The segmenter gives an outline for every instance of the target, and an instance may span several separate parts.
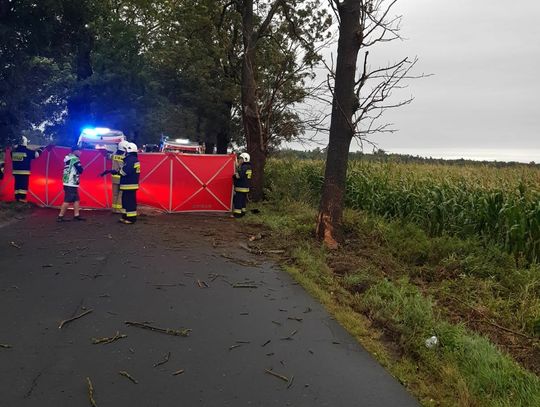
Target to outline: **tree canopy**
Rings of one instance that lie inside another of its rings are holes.
[[[23,132],[43,131],[47,137],[64,144],[72,143],[85,125],[101,125],[122,130],[134,142],[158,142],[161,136],[184,137],[214,145],[223,153],[232,139],[239,145],[246,145],[240,96],[242,87],[242,63],[245,51],[241,10],[247,5],[243,1],[209,0],[165,0],[157,2],[146,0],[0,0],[0,146],[15,142]],[[318,1],[295,1],[295,7],[283,7],[287,2],[255,1],[254,23],[258,26],[265,23],[267,30],[259,39],[256,62],[258,102],[270,148],[303,132],[302,122],[292,107],[305,98],[304,81],[317,57],[309,43],[329,25],[328,15],[317,9]],[[265,22],[263,15],[278,4],[281,8],[276,17]]]

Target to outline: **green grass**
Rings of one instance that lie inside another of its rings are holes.
[[[475,315],[474,309],[496,324],[535,338],[537,347],[540,333],[540,270],[536,264],[516,264],[515,258],[495,245],[486,245],[482,239],[472,237],[464,239],[450,235],[433,236],[412,222],[394,221],[354,210],[346,210],[344,218],[347,241],[338,254],[326,251],[313,239],[316,211],[308,199],[292,199],[282,196],[278,203],[265,205],[261,214],[255,222],[271,229],[271,245],[289,248],[285,268],[313,295],[317,297],[345,328],[395,376],[425,405],[460,406],[525,406],[540,405],[540,381],[536,375],[522,367],[514,358],[488,339],[490,325],[467,325],[455,315]],[[432,349],[425,347],[425,340],[433,335],[439,337],[440,345]]]
[[[362,297],[357,299],[359,308],[369,315],[371,320],[376,321],[392,332],[402,348],[427,370],[436,375],[447,384],[455,388],[459,398],[467,404],[497,406],[525,406],[540,405],[540,381],[535,375],[524,370],[506,355],[502,353],[486,339],[467,330],[464,326],[450,324],[438,315],[431,299],[423,296],[416,287],[405,280],[393,282],[383,280],[370,287]],[[441,345],[435,349],[429,349],[424,344],[425,339],[433,335],[437,336]],[[454,372],[450,377],[444,371]]]
[[[382,163],[355,160],[350,162],[347,178],[346,206],[353,209],[363,210],[391,219],[401,219],[418,225],[431,236],[440,236],[448,234],[464,238],[473,236],[480,237],[512,254],[518,260],[523,256],[529,263],[540,260],[540,170],[535,166],[522,165],[505,168],[496,168],[485,165],[465,166],[449,166],[428,164]],[[268,161],[266,190],[271,201],[287,199],[304,202],[315,205],[319,198],[323,180],[323,162],[319,160],[272,159]]]

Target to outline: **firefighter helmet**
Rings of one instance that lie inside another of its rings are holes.
[[[126,152],[129,153],[137,152],[138,150],[138,148],[136,144],[134,143],[128,143],[126,147]]]
[[[118,149],[125,152],[127,148],[128,144],[130,144],[127,140],[123,140],[118,143]]]
[[[250,162],[250,155],[247,153],[241,153],[239,157],[240,158],[245,162]]]

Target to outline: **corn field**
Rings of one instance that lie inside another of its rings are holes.
[[[391,219],[401,219],[412,222],[422,227],[432,236],[447,234],[463,237],[478,236],[496,244],[518,257],[524,257],[530,262],[538,262],[540,258],[540,168],[525,165],[513,167],[496,168],[491,166],[473,165],[458,166],[410,163],[382,163],[356,160],[351,162],[348,170],[346,200],[346,207],[367,211]],[[323,161],[273,159],[268,162],[266,172],[267,181],[266,186],[268,197],[275,200],[291,199],[304,201],[317,206],[323,181]]]

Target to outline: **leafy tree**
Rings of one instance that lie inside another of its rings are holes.
[[[21,0],[13,3],[0,0],[0,28],[4,37],[14,39],[1,44],[1,58],[4,63],[0,69],[0,126],[2,140],[12,139],[24,129],[43,128],[63,144],[72,143],[84,125],[97,124],[123,129],[135,142],[156,141],[162,133],[206,142],[209,147],[215,144],[219,152],[226,152],[230,141],[252,148],[249,121],[241,102],[242,66],[245,61],[243,10],[247,6],[241,0],[165,0],[158,2],[146,0]],[[293,106],[305,97],[304,82],[317,58],[312,45],[328,22],[313,0],[270,3],[260,0],[252,21],[259,31],[253,60],[256,82],[255,100],[262,131],[262,160],[254,159],[261,177],[266,155],[282,141],[298,136],[304,130]],[[272,16],[266,24],[260,17],[272,10]],[[262,181],[256,180],[257,189],[262,189]]]
[[[63,57],[63,44],[60,40],[62,25],[63,2],[59,0],[45,0],[38,2],[27,0],[12,2],[8,0],[0,0],[0,70],[0,145],[12,143],[18,140],[23,130],[30,130],[44,121],[54,121],[61,118],[65,107],[61,102],[73,83],[69,60]]]
[[[299,92],[291,99],[286,98],[293,95],[282,90],[291,89],[302,85],[302,76],[318,59],[315,49],[315,44],[323,40],[323,36],[329,24],[325,11],[320,9],[318,1],[304,0],[285,1],[275,0],[271,2],[248,0],[235,0],[237,12],[242,16],[242,28],[243,50],[241,88],[242,119],[247,148],[251,156],[254,169],[254,187],[252,191],[252,198],[257,201],[263,198],[264,168],[272,137],[272,127],[275,123],[274,119],[280,116],[289,119],[289,124],[296,122],[294,114],[286,108],[303,99]],[[285,58],[280,61],[263,59],[260,51],[266,42],[276,44],[275,50],[282,50]],[[266,77],[274,81],[271,86],[262,86],[264,70],[280,70]],[[283,103],[280,108],[275,102],[279,97]],[[289,125],[281,128],[294,129]],[[274,130],[280,129],[274,125]],[[289,135],[296,133],[292,131]]]

